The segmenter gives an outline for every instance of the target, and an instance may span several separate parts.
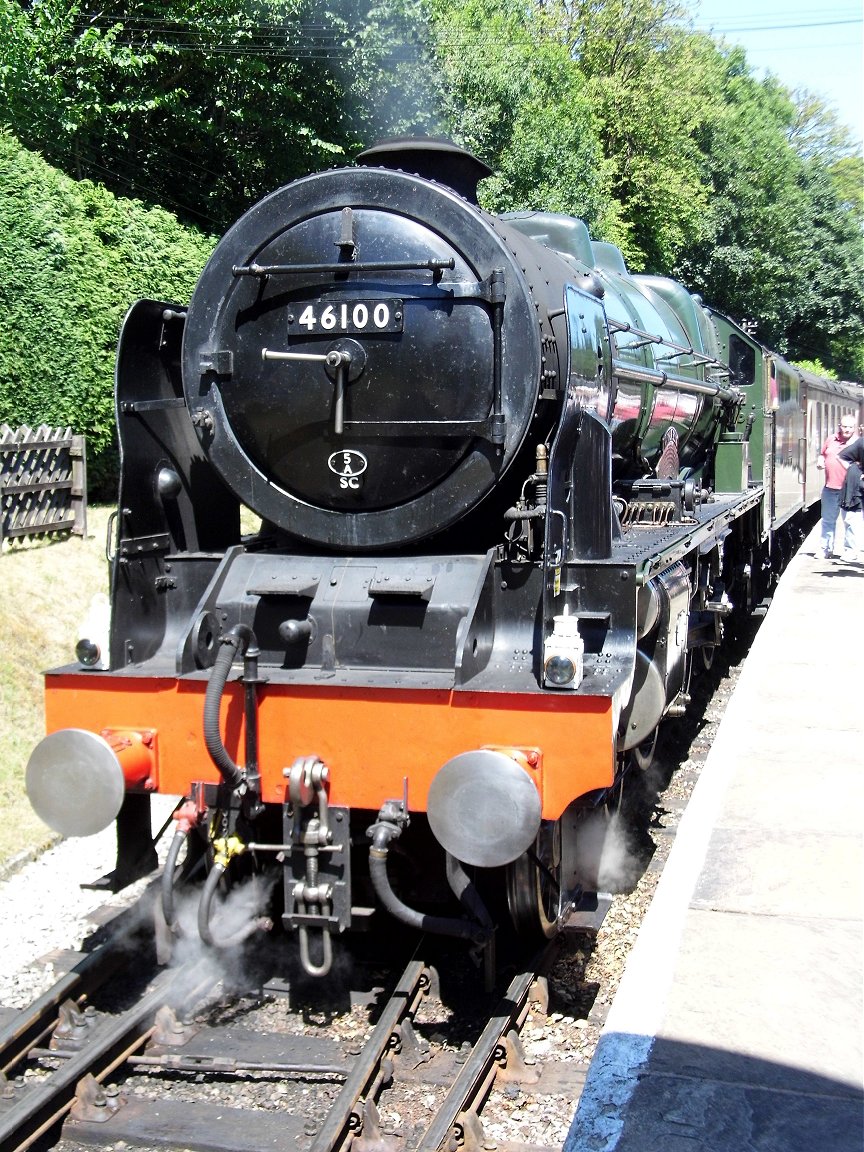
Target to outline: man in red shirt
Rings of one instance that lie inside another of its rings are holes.
[[[819,555],[823,558],[830,558],[834,553],[834,541],[841,494],[845,480],[846,466],[838,458],[839,453],[850,443],[855,432],[855,417],[850,414],[842,417],[839,425],[838,432],[827,437],[817,460],[816,468],[825,471],[825,482],[821,496],[821,538]]]

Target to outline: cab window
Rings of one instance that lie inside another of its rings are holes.
[[[733,382],[737,385],[744,386],[753,384],[755,380],[756,364],[756,356],[755,349],[736,334],[731,332],[729,339],[729,366],[731,370]]]

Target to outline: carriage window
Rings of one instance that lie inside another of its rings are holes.
[[[729,339],[729,365],[732,372],[733,381],[737,385],[751,385],[755,382],[756,360],[755,349],[734,333],[731,333]]]

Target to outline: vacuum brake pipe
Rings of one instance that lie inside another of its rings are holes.
[[[257,680],[257,650],[254,633],[246,625],[237,624],[223,638],[205,694],[203,725],[205,744],[210,756],[228,787],[235,791],[246,782],[249,769],[257,773],[257,717],[254,685]],[[239,651],[245,655],[252,645],[251,663],[243,669],[246,686],[245,712],[247,735],[247,768],[242,770],[232,759],[225,748],[221,738],[219,719],[221,701],[225,685],[236,655]],[[179,935],[179,927],[174,906],[174,884],[177,861],[184,843],[199,814],[192,804],[188,802],[175,814],[177,828],[167,856],[161,879],[161,901],[165,922],[172,934]]]
[[[251,781],[257,786],[258,762],[257,697],[259,651],[254,633],[248,626],[238,623],[222,637],[205,694],[203,729],[206,749],[230,791],[245,793]],[[237,836],[214,841],[215,859],[204,885],[198,910],[198,930],[203,943],[216,948],[231,948],[243,942],[256,931],[272,929],[272,921],[265,917],[251,919],[230,935],[217,937],[211,928],[211,907],[218,887],[231,859],[246,849]],[[234,762],[223,743],[220,728],[220,708],[226,682],[235,658],[239,654],[244,657],[244,714],[246,733],[246,766],[242,768]],[[260,808],[257,799],[249,815],[257,814],[253,808]]]
[[[398,802],[390,802],[381,808],[378,822],[367,831],[372,838],[369,856],[370,876],[375,893],[382,904],[394,917],[414,928],[422,931],[470,940],[476,944],[485,944],[492,936],[491,920],[486,912],[484,919],[489,924],[422,913],[404,904],[397,896],[391,887],[387,871],[387,861],[390,842],[400,835],[407,818]]]
[[[494,930],[494,922],[474,883],[465,871],[460,861],[448,851],[446,855],[446,876],[451,889],[468,912],[482,927],[490,937]]]
[[[255,683],[257,679],[257,645],[253,631],[247,625],[237,624],[221,638],[221,644],[206,688],[203,726],[205,743],[210,756],[228,786],[235,791],[243,784],[248,773],[257,771],[257,725],[254,699]],[[236,655],[246,655],[247,651],[254,670],[244,669],[244,681],[247,689],[245,713],[247,736],[247,763],[245,771],[235,763],[225,748],[221,736],[219,718],[221,700],[226,682]]]

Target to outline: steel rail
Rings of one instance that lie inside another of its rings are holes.
[[[381,1067],[397,1026],[403,1018],[413,1013],[420,998],[427,993],[430,983],[429,971],[421,961],[410,961],[385,1006],[380,1018],[328,1114],[311,1147],[310,1152],[329,1152],[345,1143],[349,1135],[362,1127],[362,1107],[366,1099],[371,1099],[376,1079],[380,1080]]]
[[[348,1076],[344,1065],[291,1062],[245,1060],[238,1058],[200,1054],[189,1056],[171,1054],[134,1056],[130,1054],[125,1061],[133,1068],[141,1067],[170,1072],[179,1071],[218,1075],[235,1075],[251,1072],[259,1072],[288,1075],[314,1074],[339,1077],[344,1079]],[[42,1048],[33,1048],[29,1054],[33,1059],[61,1061],[71,1058],[72,1052]]]
[[[530,992],[538,976],[546,970],[557,953],[557,943],[553,942],[536,955],[528,970],[516,975],[488,1021],[464,1065],[418,1145],[419,1152],[436,1152],[458,1127],[458,1117],[483,1102],[495,1078],[496,1067],[506,1047],[507,1034],[521,1027],[527,1013]]]
[[[62,1003],[86,996],[106,982],[128,959],[128,950],[110,941],[88,954],[32,1003],[12,1017],[0,1030],[0,1071],[5,1075],[25,1057],[30,1048],[51,1031],[57,1019],[57,1011]]]
[[[89,1073],[98,1081],[111,1073],[145,1042],[152,1032],[155,1014],[165,1003],[172,984],[176,979],[194,977],[196,964],[161,974],[150,991],[133,1007],[115,1019],[100,1021],[83,1048],[65,1061],[42,1082],[31,1089],[0,1116],[0,1147],[5,1152],[24,1152],[41,1136],[61,1120],[72,1107],[78,1082]],[[198,982],[194,995],[198,995],[215,980],[213,976]]]

